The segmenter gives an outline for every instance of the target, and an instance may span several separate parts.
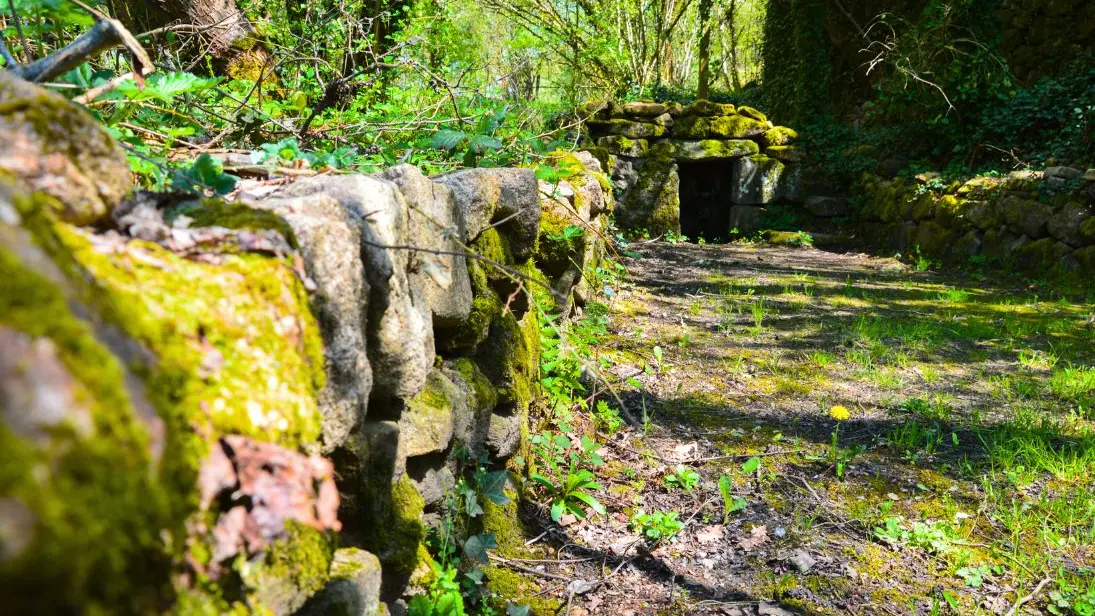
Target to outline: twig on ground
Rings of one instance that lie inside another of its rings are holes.
[[[1029,594],[1018,599],[1014,606],[1009,611],[1006,616],[1012,616],[1016,615],[1021,607],[1025,604],[1033,600],[1051,580],[1051,577],[1046,577],[1038,583],[1038,584]]]
[[[805,449],[798,449],[794,450],[782,450],[749,454],[735,454],[705,457],[682,461],[681,464],[690,464],[728,459],[748,459],[754,457],[761,457],[802,453]]]
[[[506,558],[488,553],[488,557],[492,560],[499,562],[509,567],[528,573],[549,579],[553,579],[569,583],[574,580],[571,578],[539,570],[525,566]]]

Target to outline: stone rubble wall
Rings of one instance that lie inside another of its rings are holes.
[[[708,161],[726,161],[731,175],[730,228],[745,228],[763,216],[765,205],[778,201],[799,202],[803,199],[804,183],[802,161],[805,153],[795,145],[797,133],[791,128],[776,126],[761,112],[753,108],[700,100],[686,106],[645,101],[620,104],[609,102],[586,103],[577,111],[594,151],[609,168],[615,185],[618,205],[616,219],[621,228],[632,230],[644,229],[656,234],[680,231],[680,165]]]
[[[956,182],[944,188],[931,188],[938,180],[934,174],[922,174],[914,180],[887,180],[870,175],[863,181],[864,205],[860,213],[862,235],[886,246],[909,254],[918,249],[926,257],[962,264],[981,262],[1014,268],[1025,273],[1042,275],[1054,272],[1095,274],[1095,170],[1082,170],[1065,167],[1051,167],[1041,171],[1016,171],[1005,177],[978,177],[963,183]]]
[[[527,447],[528,419],[539,381],[540,312],[570,314],[595,293],[588,275],[605,253],[601,232],[614,204],[610,181],[593,154],[559,154],[553,159],[565,180],[546,184],[530,169],[464,169],[433,178],[406,164],[372,175],[321,175],[280,184],[256,183],[230,202],[141,192],[119,202],[132,181],[123,151],[82,109],[0,71],[0,272],[6,283],[0,303],[0,442],[6,472],[0,476],[0,595],[15,613],[171,613],[376,614],[431,573],[422,540],[459,473],[458,457],[465,455],[499,469]],[[83,138],[56,144],[55,128],[76,126]]]

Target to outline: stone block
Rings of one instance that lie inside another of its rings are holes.
[[[596,134],[618,135],[634,139],[645,139],[661,137],[666,134],[667,128],[651,122],[641,122],[622,119],[614,119],[606,121],[590,121],[588,124],[591,131]]]
[[[1085,221],[1090,220],[1095,216],[1095,210],[1089,205],[1071,201],[1060,210],[1051,215],[1047,222],[1047,230],[1052,237],[1075,247],[1079,247],[1085,243],[1085,239],[1081,229]]]
[[[669,107],[665,104],[648,101],[635,101],[622,104],[623,113],[629,116],[652,118],[663,115],[669,111]]]
[[[734,205],[730,207],[729,220],[729,231],[737,230],[738,233],[747,234],[761,229],[763,219],[767,212],[766,208],[749,205]]]
[[[380,598],[382,572],[380,562],[375,555],[357,548],[349,547],[336,550],[330,569],[330,581],[298,611],[295,616],[328,616],[334,614],[342,616],[377,616],[383,613]]]
[[[998,205],[1008,226],[1018,233],[1025,235],[1032,239],[1037,239],[1046,236],[1048,219],[1053,215],[1052,209],[1049,205],[1038,201],[1027,200],[1016,196],[1008,196],[1001,200]]]
[[[646,156],[649,148],[649,142],[645,139],[632,139],[619,135],[610,135],[599,137],[596,142],[598,146],[605,148],[612,154],[634,158],[638,158]]]
[[[732,187],[731,202],[737,205],[761,205],[773,202],[781,198],[783,191],[781,180],[787,166],[782,162],[766,156],[760,155],[751,157],[736,159],[733,164]]]
[[[773,158],[786,162],[802,162],[805,158],[805,151],[793,145],[780,145],[776,146],[771,146],[765,149],[765,154]]]
[[[754,119],[738,115],[718,116],[699,116],[693,115],[678,118],[672,129],[672,136],[679,139],[758,139],[769,129],[765,124]]]
[[[695,161],[729,159],[751,156],[759,153],[759,148],[754,141],[746,140],[725,140],[710,139],[697,141],[679,140],[670,140],[669,144],[672,146],[672,156],[676,159],[682,161]]]

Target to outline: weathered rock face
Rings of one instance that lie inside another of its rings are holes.
[[[465,220],[468,241],[474,240],[491,224],[499,223],[501,231],[510,238],[510,247],[516,260],[525,260],[531,256],[535,245],[540,217],[537,179],[532,169],[486,168],[476,168],[457,171],[434,178],[453,190],[458,207]]]
[[[15,542],[4,532],[0,590],[14,611],[152,613],[162,610],[163,591],[170,588],[185,603],[216,614],[233,610],[232,602],[221,598],[216,580],[241,575],[247,585],[240,600],[277,614],[289,614],[326,581],[338,500],[327,461],[301,452],[319,450],[320,418],[315,399],[324,384],[321,339],[297,274],[285,260],[256,253],[206,251],[203,262],[191,261],[157,245],[115,234],[98,235],[72,227],[53,216],[65,209],[44,193],[27,193],[7,185],[0,188],[0,266],[8,286],[0,305],[0,334],[5,352],[0,367],[0,440],[13,481],[0,483],[0,527],[20,531]],[[189,583],[197,574],[210,579],[206,587]],[[251,562],[246,571],[234,570],[244,559]],[[186,554],[206,555],[186,561]]]
[[[762,205],[776,201],[783,197],[788,190],[785,179],[786,167],[781,161],[764,156],[736,159],[733,170],[733,193],[732,200],[735,204],[746,205]]]
[[[278,197],[265,201],[264,205],[285,219],[291,226],[305,261],[307,273],[316,284],[315,305],[326,343],[324,350],[328,380],[319,400],[323,418],[323,439],[325,451],[329,451],[343,444],[354,426],[365,418],[372,386],[372,370],[366,351],[366,330],[370,291],[362,260],[361,223],[334,197],[320,192],[297,197]]]
[[[0,171],[7,173],[29,189],[43,192],[57,198],[50,206],[60,208],[57,214],[64,221],[79,225],[88,225],[107,219],[112,209],[132,189],[132,180],[125,154],[112,137],[103,130],[93,118],[59,95],[25,82],[6,71],[0,71]]]
[[[351,547],[337,550],[330,567],[330,581],[320,592],[315,595],[297,612],[297,616],[327,616],[333,614],[348,616],[376,616],[381,613],[380,593],[381,589],[381,565],[376,556],[366,551]]]
[[[679,177],[677,163],[664,153],[664,148],[654,148],[659,151],[652,154],[635,165],[636,174],[634,184],[627,192],[616,196],[620,206],[617,210],[617,220],[622,227],[628,229],[647,229],[651,234],[659,235],[668,232],[680,233],[680,212]]]
[[[280,199],[326,198],[338,202],[358,229],[361,239],[360,253],[369,290],[366,334],[368,355],[373,373],[373,396],[410,397],[422,390],[434,354],[430,307],[425,296],[425,289],[412,286],[409,274],[413,252],[406,249],[409,241],[409,214],[405,199],[394,184],[367,176],[335,176],[301,181],[288,186],[281,194]]]
[[[874,230],[879,223],[903,223],[916,230],[897,240],[897,248],[907,251],[918,250],[931,257],[965,263],[972,259],[1044,274],[1059,272],[1070,274],[1091,272],[1083,248],[1095,242],[1095,204],[1087,199],[1083,176],[1077,169],[1051,168],[1043,172],[1013,172],[1007,178],[977,177],[941,191],[926,190],[908,181],[871,178],[865,182],[865,206],[860,215],[865,237],[883,237]],[[1058,180],[1070,182],[1071,190],[1060,191],[1048,201],[1041,187],[1053,189]],[[933,178],[925,174],[916,182],[927,182]]]
[[[406,165],[376,175],[318,176],[281,185],[272,196],[248,196],[252,204],[205,199],[185,201],[145,193],[120,205],[107,189],[91,205],[61,191],[55,199],[37,175],[0,170],[0,274],[7,281],[0,305],[0,443],[11,476],[0,482],[0,593],[15,612],[159,613],[173,599],[186,613],[373,614],[386,610],[378,601],[396,598],[423,565],[427,515],[434,519],[460,473],[458,451],[500,465],[527,448],[528,417],[539,379],[541,314],[568,312],[591,294],[586,276],[603,255],[599,233],[614,205],[606,155],[558,154],[551,160],[563,177],[542,213],[537,175],[531,169],[469,169],[433,179]],[[85,145],[68,142],[71,171],[91,174],[91,154],[110,139],[100,134]],[[668,106],[630,106],[664,131],[671,122]],[[75,227],[66,221],[114,224],[108,233]],[[62,101],[56,104],[92,129],[95,124]]]

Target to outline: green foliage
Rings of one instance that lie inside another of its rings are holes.
[[[430,563],[433,573],[433,580],[430,584],[426,593],[414,596],[408,605],[408,616],[465,616],[464,603],[460,585],[456,580],[459,571],[452,567],[443,567],[434,561]]]
[[[172,184],[175,189],[185,192],[197,191],[198,192],[211,191],[216,195],[224,195],[233,191],[239,178],[230,174],[224,173],[222,164],[207,153],[202,153],[190,166],[181,168],[172,178]]]
[[[651,544],[672,540],[683,528],[682,523],[678,520],[679,514],[675,512],[656,511],[649,513],[640,508],[631,516],[630,523],[631,528],[639,533]]]
[[[1059,582],[1059,589],[1049,593],[1050,602],[1046,609],[1052,614],[1062,616],[1072,614],[1079,616],[1095,616],[1095,582],[1090,581],[1095,578],[1089,577],[1085,588],[1083,583],[1076,585],[1066,582]],[[1094,572],[1089,569],[1087,572],[1089,576]]]
[[[130,102],[139,102],[156,100],[165,103],[170,103],[177,97],[187,94],[196,94],[211,89],[221,81],[216,78],[202,78],[190,73],[180,72],[161,73],[157,72],[145,79],[143,85],[139,85],[131,78],[123,82],[113,91],[101,97],[97,100],[114,100],[122,98]]]
[[[609,435],[615,434],[624,423],[620,416],[619,411],[611,407],[603,400],[598,400],[594,410],[594,417],[598,426],[603,428]]]
[[[603,461],[596,451],[599,446],[590,437],[583,436],[577,447],[572,446],[569,436],[562,434],[553,434],[547,432],[531,437],[533,452],[544,472],[531,472],[530,477],[541,487],[551,503],[551,518],[557,523],[567,511],[582,520],[587,514],[587,507],[598,514],[605,515],[606,511],[603,505],[592,495],[593,491],[603,489],[591,469],[603,465]]]
[[[727,475],[722,475],[719,480],[718,484],[724,507],[724,518],[728,518],[730,514],[745,509],[748,504],[747,499],[733,494],[733,478]]]
[[[663,479],[667,487],[674,488],[682,490],[686,493],[690,493],[699,482],[701,478],[699,473],[683,465],[677,465],[675,471],[667,474]]]
[[[896,546],[910,546],[919,548],[934,554],[945,554],[955,550],[955,539],[953,527],[942,522],[927,522],[917,521],[910,527],[904,526],[900,517],[889,517],[884,520],[883,526],[875,527],[872,532],[874,537],[888,544]]]

